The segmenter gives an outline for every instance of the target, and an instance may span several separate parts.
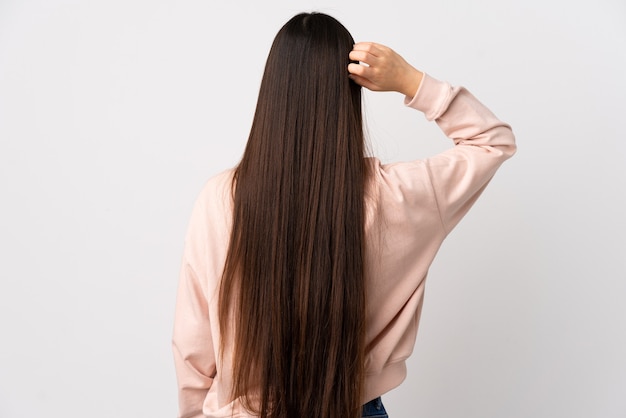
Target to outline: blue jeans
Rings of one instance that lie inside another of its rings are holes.
[[[374,399],[363,405],[362,413],[362,417],[375,418],[389,418],[383,405],[380,396],[379,398]]]

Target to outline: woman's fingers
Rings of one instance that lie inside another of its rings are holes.
[[[353,50],[360,51],[364,51],[369,53],[375,56],[379,56],[383,53],[386,48],[385,46],[371,42],[360,42],[353,45]]]
[[[360,61],[360,64],[352,63],[348,64],[348,71],[351,75],[351,78],[360,85],[375,91],[396,91],[409,95],[414,94],[421,81],[422,74],[408,63],[398,54],[390,48],[383,45],[370,42],[361,42],[354,45],[353,50],[348,54],[351,61]]]
[[[349,54],[349,58],[354,61],[358,61],[363,62],[369,65],[372,65],[376,63],[378,58],[374,55],[366,51],[360,50],[352,50]]]
[[[380,85],[380,77],[376,74],[379,70],[375,67],[369,67],[359,64],[351,63],[348,67],[351,79],[356,82],[356,83],[373,91],[379,91],[384,89],[384,87]]]
[[[395,76],[394,71],[396,55],[391,49],[379,44],[368,42],[361,42],[354,45],[353,50],[348,54],[351,61],[359,61],[359,64],[353,63],[349,64],[348,69],[349,73],[360,77],[359,84],[373,90],[384,90],[393,89],[387,79]],[[366,79],[366,82],[361,79]]]
[[[350,63],[348,66],[348,70],[350,74],[357,75],[363,77],[367,77],[369,72],[370,74],[371,72],[371,67],[369,67],[359,64],[354,63]]]
[[[352,50],[349,54],[349,58],[354,61],[359,61],[371,66],[376,65],[380,62],[380,58],[384,56],[385,51],[383,46],[370,42],[361,42],[354,45]]]
[[[361,86],[369,89],[373,91],[375,91],[376,90],[375,85],[365,78],[357,75],[355,74],[350,74],[349,77],[355,82]]]

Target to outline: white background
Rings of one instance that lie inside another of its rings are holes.
[[[243,150],[255,106],[261,74],[272,39],[282,24],[299,11],[325,11],[342,21],[358,41],[375,41],[390,45],[414,65],[440,79],[466,86],[515,130],[519,153],[504,165],[479,202],[444,244],[431,270],[421,326],[406,382],[383,398],[391,418],[576,417],[626,417],[626,203],[626,105],[626,4],[623,0],[573,1],[345,1],[333,3],[324,1],[0,0],[0,417],[174,417],[177,409],[175,380],[170,345],[174,300],[184,234],[192,205],[205,179],[237,163]],[[420,114],[404,107],[398,93],[369,94],[365,98],[372,149],[385,161],[421,158],[450,146],[441,133]]]

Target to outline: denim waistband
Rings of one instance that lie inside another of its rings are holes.
[[[370,401],[363,405],[362,413],[362,417],[375,418],[389,418],[384,407],[381,396]]]

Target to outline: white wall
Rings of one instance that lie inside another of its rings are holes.
[[[626,115],[626,4],[622,0],[574,1],[527,0],[522,2],[491,0],[446,2],[296,1],[0,0],[0,417],[175,417],[175,382],[170,347],[173,307],[183,236],[193,201],[207,177],[235,164],[242,153],[254,108],[263,65],[273,36],[285,21],[299,11],[322,10],[340,19],[358,40],[372,40],[390,45],[415,65],[438,78],[465,85],[515,130],[520,152],[502,168],[478,204],[445,243],[431,271],[421,326],[406,382],[383,398],[392,418],[575,417],[626,417],[626,243],[625,239],[626,141],[623,126]],[[374,150],[386,161],[423,157],[449,146],[436,127],[403,106],[399,94],[367,94],[368,117]]]

